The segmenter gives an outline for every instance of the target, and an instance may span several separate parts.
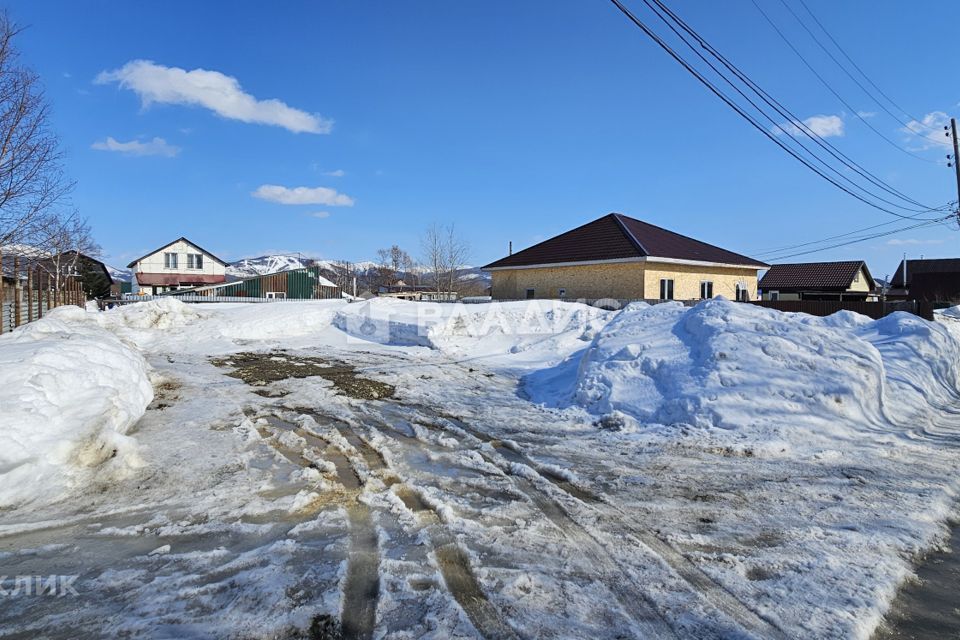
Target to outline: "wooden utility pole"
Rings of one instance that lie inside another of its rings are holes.
[[[960,164],[958,154],[960,154],[960,145],[958,143],[956,118],[951,118],[951,129],[953,148],[953,154],[952,163],[955,170],[957,185],[958,204],[957,207],[957,217],[959,223],[960,221]]]

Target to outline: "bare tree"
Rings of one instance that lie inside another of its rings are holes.
[[[87,280],[90,275],[88,260],[99,256],[101,251],[99,246],[93,239],[89,223],[75,211],[64,214],[48,214],[39,219],[45,222],[39,225],[36,219],[31,233],[36,247],[44,257],[36,263],[44,273],[52,290],[60,292],[68,288],[68,282],[72,279],[82,279],[86,292],[102,295],[102,283]]]
[[[12,42],[21,30],[12,22],[8,13],[0,11],[0,245],[29,240],[29,232],[38,229],[36,222],[63,200],[74,185],[63,177],[59,140],[52,131],[49,120],[49,105],[45,98],[37,75],[22,64]]]
[[[423,254],[423,262],[432,273],[433,282],[437,292],[459,292],[459,283],[458,272],[465,267],[470,253],[469,244],[457,233],[454,224],[443,226],[433,224],[425,233],[421,239],[421,250]]]
[[[331,268],[334,275],[334,283],[344,292],[353,293],[353,282],[357,275],[357,268],[353,263],[345,260],[339,260],[332,263]]]
[[[392,285],[412,269],[413,261],[407,252],[400,248],[398,245],[394,244],[389,248],[379,249],[377,253],[379,284],[384,285]]]

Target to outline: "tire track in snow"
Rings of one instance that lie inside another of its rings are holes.
[[[420,496],[407,485],[401,485],[396,494],[430,529],[430,540],[433,547],[437,565],[449,593],[461,607],[478,633],[487,640],[515,640],[519,637],[503,620],[496,609],[485,595],[473,572],[467,555],[440,519],[437,513],[424,502]],[[389,488],[400,481],[381,453],[371,445],[346,422],[336,419],[332,419],[337,431],[363,458],[370,472],[380,475]],[[350,580],[349,568],[356,565],[359,571],[364,570],[364,558],[360,556],[348,565],[348,584]],[[326,419],[317,412],[298,410],[316,420]],[[343,624],[344,634],[348,631],[345,602]],[[362,599],[362,594],[353,594],[355,598]],[[355,529],[351,518],[351,532]],[[345,601],[349,598],[345,588]],[[371,630],[375,621],[371,619]],[[351,637],[371,637],[367,636],[345,636]]]
[[[516,463],[533,469],[534,463],[521,453],[505,443],[481,437],[466,425],[457,428],[477,439],[491,443],[508,463],[503,465],[483,451],[478,451],[484,460],[504,472],[541,513],[545,515],[574,548],[587,555],[600,575],[602,581],[616,598],[627,619],[632,622],[643,638],[679,638],[673,628],[632,576],[623,571],[617,559],[608,551],[608,547],[568,515],[563,506],[537,487],[529,478],[517,473]],[[548,480],[562,489],[591,502],[599,501],[593,495],[554,473],[547,475],[536,472],[539,477]],[[422,513],[429,508],[420,497],[408,488],[402,488],[396,493],[413,512]],[[438,426],[418,421],[428,428],[434,429]],[[434,511],[429,510],[438,523],[439,519]],[[449,433],[461,436],[450,429],[445,429]],[[419,441],[415,441],[407,444],[414,447]]]
[[[419,494],[407,485],[399,485],[395,492],[408,509],[416,515],[423,526],[429,528],[429,537],[433,546],[437,564],[447,588],[467,615],[474,627],[488,640],[514,639],[519,636],[501,619],[497,611],[486,597],[474,575],[467,555],[457,543],[454,537],[444,525],[436,511],[425,502]]]
[[[376,623],[376,613],[380,591],[379,568],[380,555],[379,543],[370,508],[358,499],[363,486],[345,454],[328,445],[324,450],[324,456],[334,464],[338,478],[348,496],[346,507],[349,524],[349,543],[347,569],[342,589],[343,597],[340,620],[342,638],[350,640],[367,640],[373,637]],[[274,430],[285,429],[294,433],[309,443],[310,439],[319,440],[320,436],[275,416],[268,416],[267,421]],[[299,452],[280,444],[276,438],[271,438],[269,443],[290,461],[301,466],[310,466],[312,462],[305,449]]]
[[[483,442],[489,443],[510,462],[524,464],[566,492],[600,513],[609,516],[603,507],[613,511],[618,521],[622,523],[634,538],[658,557],[697,592],[701,597],[750,633],[766,639],[788,640],[789,636],[780,628],[753,610],[750,606],[712,578],[669,544],[654,533],[631,524],[631,517],[620,508],[606,500],[601,499],[569,482],[562,482],[539,469],[539,465],[514,446],[510,446],[468,425],[461,420],[450,415],[442,418],[451,423],[458,429]],[[569,517],[559,503],[554,503],[557,509],[578,528],[583,528]],[[589,538],[605,549],[605,545],[584,529]],[[552,519],[550,510],[544,510],[545,514]],[[540,492],[534,488],[534,493]]]

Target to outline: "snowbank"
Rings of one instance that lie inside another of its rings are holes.
[[[91,470],[123,475],[139,464],[134,440],[124,435],[143,414],[153,395],[144,358],[108,332],[86,321],[89,312],[73,307],[60,307],[40,320],[0,337],[0,483],[0,507],[55,501],[86,481]]]
[[[693,425],[745,431],[755,439],[793,440],[807,442],[847,437],[850,431],[902,431],[925,428],[917,419],[938,424],[940,429],[960,430],[960,420],[946,425],[939,409],[960,400],[960,345],[943,326],[900,312],[877,321],[847,312],[821,319],[803,314],[789,314],[715,298],[688,309],[678,303],[628,306],[598,333],[588,349],[556,367],[529,376],[524,383],[532,398],[557,406],[577,404],[600,416],[625,416],[640,423]]]
[[[487,360],[491,364],[522,364],[525,360],[532,366],[544,366],[582,346],[614,315],[610,312],[581,304],[553,301],[533,301],[479,304],[463,304],[412,302],[389,299],[374,299],[365,302],[342,307],[335,316],[333,324],[351,339],[395,346],[419,346],[439,350],[452,356]]]

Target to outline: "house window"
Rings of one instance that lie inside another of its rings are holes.
[[[674,279],[660,279],[660,293],[659,300],[674,300]]]
[[[286,292],[266,292],[266,298],[271,299],[286,299]]]
[[[187,254],[187,267],[191,269],[203,269],[203,258],[202,254]]]
[[[745,285],[741,283],[736,283],[735,288],[735,300],[745,302],[749,301],[749,292]]]
[[[700,295],[701,299],[709,299],[713,297],[713,285],[712,281],[702,281],[700,284]]]
[[[778,301],[779,299],[779,291],[770,291],[769,294],[769,299],[772,301]]]
[[[526,289],[526,299],[534,299],[535,295],[535,289],[531,288],[527,288],[529,289]]]
[[[164,267],[170,269],[176,269],[178,266],[178,254],[174,253],[164,253]]]
[[[566,289],[564,288],[560,288],[558,291],[560,299],[561,298],[565,298],[566,296]]]

